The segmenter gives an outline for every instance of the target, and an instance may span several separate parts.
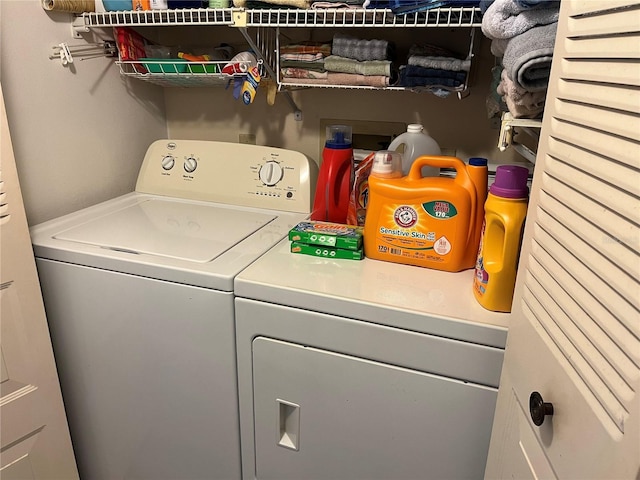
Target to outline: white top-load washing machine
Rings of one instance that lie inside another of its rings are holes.
[[[508,315],[486,311],[474,299],[472,289],[473,270],[452,273],[367,259],[361,261],[330,259],[291,253],[289,242],[284,240],[235,277],[236,325],[243,472],[244,479],[313,480],[440,480],[483,479],[508,326]]]
[[[302,154],[281,149],[208,141],[160,140],[148,147],[134,192],[31,228],[31,233],[70,429],[81,476],[87,480],[108,479],[239,479],[241,471],[234,327],[233,279],[237,274],[285,236],[290,228],[309,215],[317,172],[315,164]]]

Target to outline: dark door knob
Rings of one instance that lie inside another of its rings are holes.
[[[539,392],[535,391],[531,393],[529,401],[530,414],[534,424],[537,426],[541,426],[543,423],[546,415],[553,416],[554,410],[552,403],[544,402],[542,397]]]

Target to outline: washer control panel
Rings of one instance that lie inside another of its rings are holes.
[[[315,162],[299,152],[271,147],[212,141],[180,140],[157,140],[148,148],[140,170],[136,186],[137,192],[260,208],[264,208],[299,213],[311,213],[318,168]]]

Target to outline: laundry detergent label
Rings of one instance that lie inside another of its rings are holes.
[[[483,222],[482,230],[475,269],[475,273],[473,283],[473,287],[477,295],[481,297],[485,295],[489,279],[489,275],[484,266],[484,257],[483,246],[486,226]]]
[[[402,257],[415,260],[426,260],[434,262],[445,262],[447,256],[453,249],[456,233],[456,227],[452,223],[457,222],[453,218],[458,214],[454,205],[446,201],[432,201],[421,204],[413,205],[402,204],[398,205],[388,204],[382,209],[378,226],[376,246],[378,253]]]
[[[446,219],[455,217],[458,213],[457,210],[453,204],[447,201],[432,201],[421,204],[427,214],[435,218],[442,219]]]

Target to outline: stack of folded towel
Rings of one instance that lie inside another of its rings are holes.
[[[280,47],[280,67],[281,83],[286,84],[314,84],[387,87],[395,80],[396,75],[393,68],[391,58],[393,54],[393,49],[391,44],[385,40],[363,40],[337,33],[331,43],[307,42]]]
[[[280,73],[282,83],[314,83],[326,81],[327,75],[325,67],[325,60],[331,53],[331,44],[319,42],[302,42],[302,43],[283,46],[280,49]]]
[[[389,86],[394,80],[394,73],[392,64],[393,52],[393,45],[385,40],[368,40],[360,39],[341,33],[336,33],[333,38],[330,56],[325,59],[324,66],[327,72],[326,84],[333,85],[370,86],[383,88]]]
[[[485,35],[492,40],[491,51],[496,57],[500,57],[503,69],[497,91],[514,118],[539,118],[544,110],[544,101],[548,86],[559,12],[560,0],[483,0],[480,5],[483,12],[482,30]]]
[[[417,87],[437,87],[454,88],[463,86],[471,66],[470,60],[458,58],[455,54],[443,48],[433,45],[412,45],[410,49],[407,64],[400,67],[400,74],[399,85],[410,88]]]

